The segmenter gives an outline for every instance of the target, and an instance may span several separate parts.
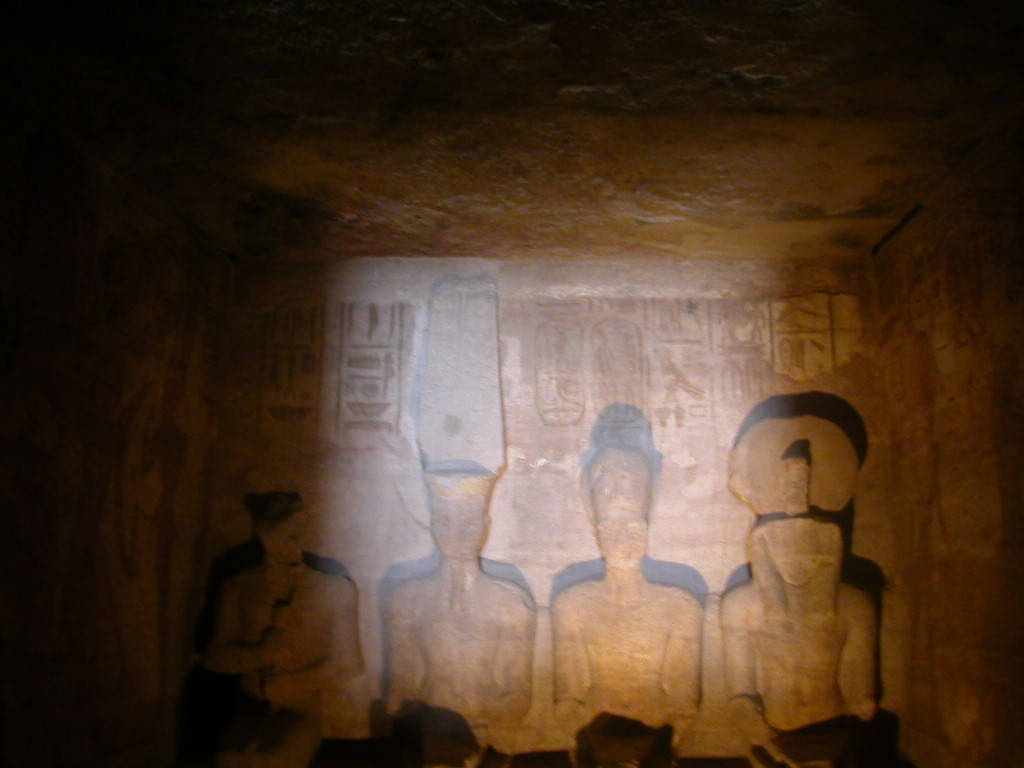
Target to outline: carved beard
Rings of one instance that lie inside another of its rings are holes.
[[[803,518],[788,518],[771,521],[757,527],[750,533],[749,552],[752,574],[757,585],[766,613],[775,615],[812,614],[821,616],[834,615],[842,558],[842,537],[838,526],[832,523]]]

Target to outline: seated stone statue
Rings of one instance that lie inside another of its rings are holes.
[[[552,610],[554,640],[557,714],[578,727],[600,713],[632,719],[653,727],[669,724],[681,729],[696,712],[699,696],[699,659],[703,609],[696,598],[682,589],[648,582],[643,569],[654,480],[660,468],[660,455],[653,444],[649,422],[636,407],[615,403],[603,411],[593,429],[588,450],[583,456],[581,481],[585,504],[590,512],[605,565],[604,579],[573,585],[556,597]]]
[[[780,734],[849,715],[868,720],[875,714],[875,663],[877,623],[874,605],[866,593],[840,581],[843,552],[842,533],[833,516],[810,509],[811,443],[806,438],[793,441],[777,459],[774,487],[752,488],[740,473],[731,478],[731,487],[759,517],[748,539],[748,553],[753,580],[729,591],[722,600],[722,612],[726,681],[735,716],[751,735],[751,743],[765,747],[774,758],[789,764],[798,764],[778,749]]]
[[[254,531],[265,552],[261,564],[243,571],[223,585],[212,638],[201,657],[201,665],[214,672],[242,675],[242,688],[249,699],[223,743],[216,763],[224,768],[295,767],[309,765],[321,743],[321,698],[326,683],[356,675],[363,669],[357,631],[356,593],[352,582],[323,568],[327,560],[303,551],[302,540],[306,518],[298,493],[273,493],[245,496]]]
[[[488,507],[494,476],[482,468],[474,470],[426,473],[431,503],[431,529],[441,556],[439,569],[430,576],[401,583],[389,596],[385,608],[385,625],[389,645],[388,658],[389,680],[387,703],[389,713],[398,714],[423,706],[446,715],[433,718],[433,730],[444,730],[457,714],[465,725],[453,738],[474,738],[464,757],[470,765],[478,759],[494,728],[521,720],[529,708],[532,685],[532,661],[536,611],[529,595],[515,584],[488,576],[481,570],[479,558],[485,542],[489,520]],[[444,734],[426,734],[443,738]]]

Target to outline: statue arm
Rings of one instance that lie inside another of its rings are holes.
[[[288,633],[288,651],[276,659],[272,678],[273,686],[266,684],[269,697],[271,688],[289,686],[289,690],[299,691],[299,686],[308,689],[332,682],[341,683],[362,671],[363,664],[357,629],[356,607],[354,586],[346,578],[324,575],[314,588],[315,592],[308,601],[301,601],[297,594],[293,604],[275,612],[275,625],[283,633]],[[290,628],[288,613],[296,610],[305,616],[306,628],[300,635]]]
[[[752,635],[752,615],[758,595],[748,587],[741,587],[724,597],[721,603],[721,618],[723,639],[726,692],[729,702],[729,716],[734,727],[746,735],[751,749],[750,764],[759,764],[759,758],[754,757],[755,747],[761,747],[780,765],[790,767],[795,765],[781,750],[775,742],[776,731],[763,718],[763,705],[757,687],[756,651]]]
[[[701,637],[703,612],[698,603],[691,598],[687,598],[674,621],[667,643],[662,671],[662,688],[668,696],[676,715],[685,718],[694,715],[697,710],[699,696]]]
[[[495,678],[499,695],[501,710],[510,719],[521,719],[529,708],[530,700],[534,633],[536,628],[536,616],[532,609],[516,597],[517,604],[510,613],[514,618],[505,624],[495,669]]]
[[[839,686],[848,712],[866,721],[871,719],[877,710],[875,694],[876,662],[876,650],[878,626],[875,608],[868,596],[849,586],[844,591],[840,606],[846,627],[846,637],[840,659]]]
[[[335,590],[336,594],[334,605],[338,607],[333,611],[331,635],[331,663],[338,682],[342,683],[360,674],[364,669],[364,661],[361,648],[358,617],[358,599],[354,583],[343,579]]]
[[[724,597],[721,603],[722,628],[726,693],[729,698],[743,697],[752,699],[757,696],[755,653],[749,626],[750,595],[745,591],[738,590]]]
[[[556,714],[567,721],[582,723],[586,718],[587,701],[590,685],[590,677],[585,645],[579,616],[568,606],[556,607],[552,611],[555,675],[555,694]]]
[[[406,610],[406,601],[400,599],[403,595],[391,595],[385,613],[385,623],[388,640],[389,681],[387,699],[387,710],[391,713],[396,713],[404,701],[417,699],[423,680],[425,665],[416,637],[414,622]]]
[[[210,671],[225,674],[243,674],[256,671],[267,665],[269,656],[279,647],[279,633],[268,626],[259,638],[250,641],[244,637],[242,615],[246,608],[242,587],[237,580],[223,586],[220,609],[217,614],[212,639],[201,655],[200,664]]]

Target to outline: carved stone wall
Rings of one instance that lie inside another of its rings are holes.
[[[4,455],[2,483],[9,508],[1,544],[5,575],[0,597],[4,618],[2,653],[8,681],[3,690],[3,762],[19,766],[84,765],[134,766],[163,764],[174,751],[177,713],[204,576],[198,567],[205,525],[204,461],[211,436],[206,380],[211,305],[222,275],[199,239],[141,189],[137,181],[120,176],[57,136],[25,149],[21,215],[4,235],[3,354],[0,391],[6,409],[0,432]]]
[[[1024,349],[1022,248],[1019,126],[1013,125],[974,151],[960,171],[874,259],[880,318],[878,372],[882,397],[890,403],[891,420],[880,438],[889,441],[892,459],[883,479],[893,510],[895,565],[891,577],[895,623],[905,626],[906,644],[892,671],[903,679],[904,745],[917,764],[932,766],[1010,765],[1024,760],[1015,725],[1022,707],[1024,620],[1017,608],[1024,575],[1019,551],[1024,543],[1021,473],[1024,439],[1024,380],[1019,369]]]
[[[844,397],[865,421],[869,444],[844,530],[847,559],[888,582],[880,597],[879,705],[901,717],[904,745],[919,765],[982,766],[1024,760],[1013,740],[1024,680],[1019,659],[1024,630],[1014,606],[1021,573],[1022,355],[1019,168],[1006,160],[1016,140],[979,148],[968,166],[877,254],[870,270],[732,262],[570,262],[368,259],[331,267],[298,263],[238,268],[232,285],[193,236],[146,205],[128,180],[106,177],[72,151],[32,167],[65,197],[30,207],[12,247],[22,254],[4,299],[4,398],[13,408],[1,431],[10,460],[3,469],[17,514],[4,540],[5,563],[20,577],[1,593],[8,621],[2,652],[16,684],[5,688],[4,748],[15,764],[156,765],[173,751],[175,711],[188,667],[206,567],[215,555],[251,535],[241,494],[276,489],[300,491],[315,522],[307,546],[344,564],[355,587],[364,673],[336,685],[324,701],[327,735],[357,737],[372,733],[390,685],[385,608],[402,587],[439,571],[422,453],[473,462],[496,474],[480,571],[526,607],[533,644],[529,685],[516,676],[517,712],[526,711],[507,744],[516,749],[567,748],[573,736],[556,711],[553,605],[575,585],[600,577],[598,540],[581,485],[581,459],[599,415],[612,403],[628,403],[644,413],[661,459],[647,515],[646,581],[694,595],[701,605],[700,700],[679,751],[692,755],[736,755],[744,749],[726,720],[721,598],[744,577],[752,515],[727,487],[730,450],[745,415],[768,396],[818,390]],[[494,286],[493,334],[481,315],[434,317],[431,300],[452,277]],[[430,331],[446,324],[474,352],[466,370],[453,353],[450,373],[424,374]],[[438,407],[428,440],[421,418],[424,397],[443,395],[451,379],[460,408]],[[477,399],[464,384],[482,371],[498,372],[501,391]],[[475,458],[473,410],[503,444],[487,439]]]
[[[336,690],[325,706],[329,736],[368,736],[389,692],[389,638],[384,619],[400,586],[444,571],[429,526],[431,507],[422,461],[468,461],[498,475],[489,504],[489,527],[481,561],[488,578],[505,579],[514,593],[529,594],[534,613],[530,707],[510,736],[489,732],[509,750],[568,748],[575,729],[555,709],[552,602],[572,584],[600,576],[600,553],[581,487],[581,458],[599,414],[611,403],[628,403],[643,412],[662,460],[652,490],[644,571],[649,581],[691,594],[700,603],[700,704],[679,747],[685,755],[743,754],[745,746],[726,720],[719,600],[728,587],[746,579],[746,540],[753,516],[727,488],[728,457],[740,424],[750,409],[770,395],[822,389],[845,398],[863,413],[869,434],[883,431],[882,410],[861,396],[873,374],[864,361],[864,275],[851,270],[687,264],[562,264],[544,269],[531,262],[380,259],[348,262],[344,267],[240,272],[232,322],[224,329],[222,450],[213,476],[218,495],[213,537],[225,547],[247,535],[247,521],[235,498],[240,491],[285,488],[301,492],[317,522],[311,548],[343,562],[357,587],[365,673]],[[853,548],[885,573],[893,567],[886,504],[853,509]],[[437,298],[447,286],[472,284],[493,285],[494,341],[487,349],[485,316],[462,313],[470,299]],[[488,400],[471,386],[489,369],[500,372],[500,398]],[[431,370],[430,349],[440,349],[430,329],[446,328],[450,347],[442,369]],[[494,418],[501,427],[504,456],[491,446]],[[870,460],[864,467],[869,486],[878,469]],[[900,686],[896,679],[884,691],[892,697]]]

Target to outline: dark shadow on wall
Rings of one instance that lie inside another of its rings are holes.
[[[221,674],[209,671],[195,663],[186,678],[181,696],[179,718],[178,761],[212,758],[242,699],[240,676]],[[264,556],[264,548],[256,537],[231,548],[215,559],[209,571],[203,604],[196,626],[193,641],[193,651],[198,654],[204,650],[212,639],[218,613],[221,607],[221,596],[224,585],[247,569],[260,565]]]
[[[778,733],[775,740],[776,746],[796,764],[826,764],[839,768],[916,768],[899,753],[899,718],[892,712],[881,710],[868,723],[849,716],[811,725],[796,731]],[[774,760],[763,747],[755,747],[751,764],[757,768],[787,768],[787,764]]]
[[[737,445],[746,432],[756,424],[768,418],[793,418],[801,416],[813,416],[833,422],[847,435],[858,457],[859,464],[863,464],[868,448],[868,439],[866,427],[859,413],[846,400],[833,394],[820,391],[811,391],[803,393],[772,396],[756,405],[743,420],[733,441],[733,446]]]
[[[484,748],[480,755],[481,747],[467,721],[459,714],[447,709],[427,706],[421,702],[405,702],[395,720],[394,737],[376,740],[378,744],[391,744],[391,754],[400,756],[398,764],[406,768],[419,768],[423,766],[461,766],[469,764],[482,768],[570,768],[575,764],[567,751],[553,751],[526,753],[511,755],[502,753],[491,747]],[[339,744],[331,745],[328,741],[321,753],[322,758],[332,753],[338,755],[337,762],[318,760],[312,768],[325,768],[371,764],[351,761],[351,746]],[[392,765],[396,763],[380,763],[372,765]]]
[[[602,712],[576,734],[576,763],[579,768],[601,768],[605,766],[635,766],[639,768],[672,768],[674,762],[672,752],[672,740],[673,728],[669,725],[655,728],[633,719]]]

